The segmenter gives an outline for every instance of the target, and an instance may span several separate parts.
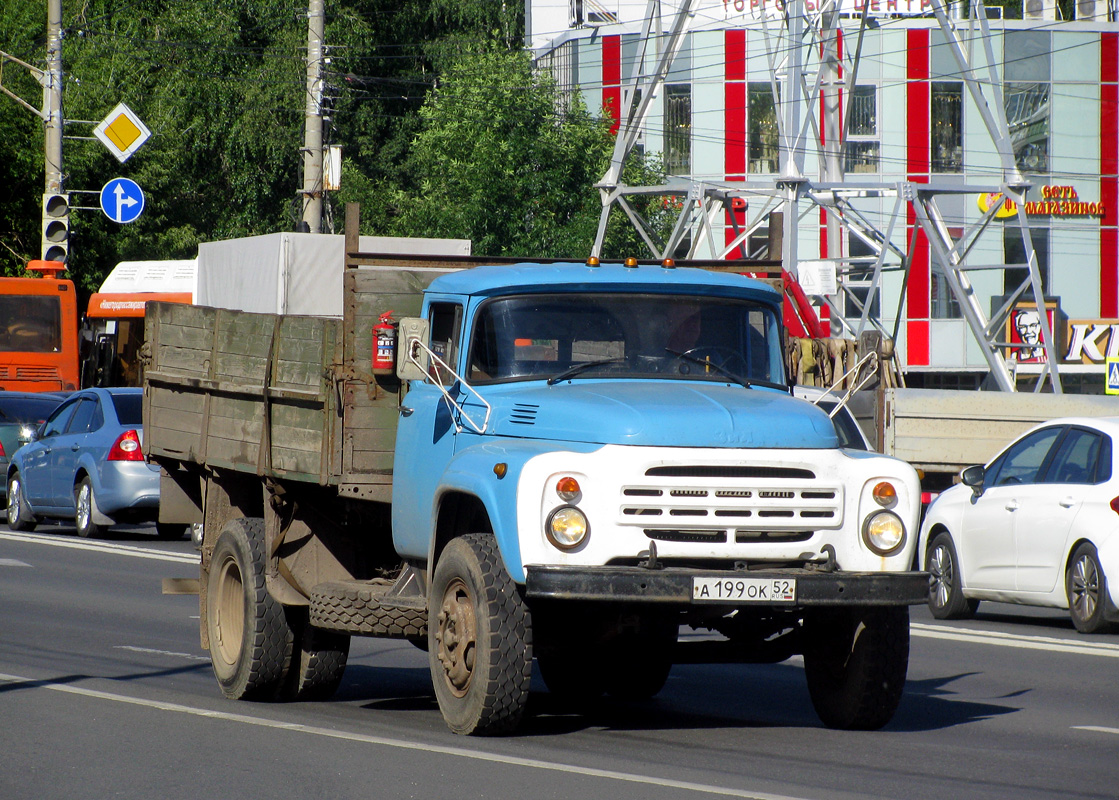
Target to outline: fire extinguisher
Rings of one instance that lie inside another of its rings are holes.
[[[396,322],[392,318],[393,311],[391,310],[379,315],[379,322],[372,328],[372,367],[375,373],[392,373],[395,366]]]

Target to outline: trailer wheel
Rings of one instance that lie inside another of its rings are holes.
[[[230,699],[271,699],[276,696],[292,657],[294,636],[281,605],[266,591],[263,520],[239,518],[226,523],[215,545],[207,581],[207,624],[212,665],[223,694]]]
[[[290,607],[286,609],[287,623],[295,635],[288,672],[279,693],[280,699],[299,701],[319,701],[329,699],[336,691],[342,680],[347,663],[351,636],[314,628],[309,622],[307,608]]]
[[[18,472],[13,472],[8,482],[7,491],[7,524],[11,530],[29,532],[36,528],[37,522],[29,509],[24,495],[22,481]]]
[[[830,728],[854,730],[876,730],[889,722],[898,707],[906,679],[909,649],[909,616],[907,606],[819,610],[805,617],[803,632],[805,640],[804,667],[810,696],[820,720]]]
[[[428,654],[436,697],[446,723],[454,733],[492,736],[510,731],[519,723],[528,698],[532,659],[531,616],[519,590],[506,571],[492,535],[472,534],[452,540],[442,553],[434,571],[429,599]]]

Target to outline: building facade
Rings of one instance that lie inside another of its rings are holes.
[[[1013,298],[1025,275],[1025,247],[1016,211],[1001,196],[962,193],[944,198],[942,224],[958,238],[1000,202],[995,223],[966,250],[964,265],[976,298],[991,317],[1009,308],[1001,324],[1007,358],[1021,387],[1036,380],[1046,356],[1036,340],[1041,314],[1050,322],[1064,391],[1104,392],[1110,356],[1119,380],[1119,23],[1093,19],[1068,22],[989,19],[993,65],[978,78],[999,83],[1015,165],[1030,185],[1024,200],[1044,296],[1043,310],[1029,291]],[[861,0],[848,0],[836,43],[846,70],[857,69],[852,91],[839,99],[845,134],[841,152],[843,182],[877,184],[997,185],[1005,176],[997,149],[942,28],[925,8],[900,7],[908,0],[881,0],[870,7],[875,24],[860,30]],[[703,0],[644,123],[638,147],[660,155],[670,175],[731,184],[778,177],[777,106],[772,78],[783,68],[766,17],[755,8],[768,0]],[[796,231],[799,259],[832,262],[848,291],[836,295],[823,313],[833,315],[832,331],[844,330],[833,316],[859,317],[858,297],[896,338],[897,349],[910,384],[949,388],[978,386],[990,367],[916,226],[912,211],[892,231],[890,240],[911,254],[909,269],[886,271],[876,291],[869,291],[871,252],[859,236],[830,237],[822,210],[800,220]],[[527,2],[528,37],[539,65],[550,69],[562,88],[580,94],[588,107],[616,117],[639,51],[647,2]],[[886,196],[869,203],[867,214],[886,228],[896,199]]]

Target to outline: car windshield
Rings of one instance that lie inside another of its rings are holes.
[[[725,382],[742,380],[784,386],[780,328],[774,311],[766,305],[741,299],[683,295],[568,293],[506,297],[489,301],[479,311],[474,329],[467,375],[470,382],[479,384],[531,379],[630,378],[668,378]]]
[[[114,407],[119,421],[122,425],[142,425],[142,396],[139,392],[126,394],[112,394]]]

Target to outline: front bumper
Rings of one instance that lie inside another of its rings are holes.
[[[724,578],[797,579],[796,597],[794,602],[726,602],[725,606],[740,606],[786,608],[832,606],[904,606],[924,604],[928,599],[928,572],[825,572],[795,569],[735,571],[710,571],[675,568],[651,569],[640,567],[574,567],[528,565],[526,569],[526,596],[530,599],[542,599],[674,604],[684,606],[712,606],[709,602],[700,603],[692,599],[693,578]]]

